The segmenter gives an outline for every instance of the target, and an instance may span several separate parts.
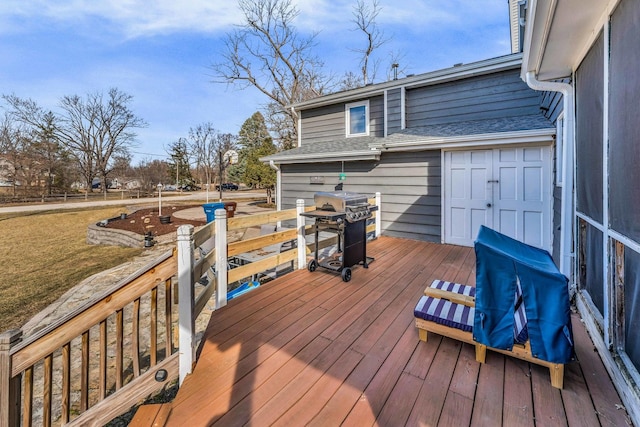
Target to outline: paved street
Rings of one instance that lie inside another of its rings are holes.
[[[51,210],[75,209],[88,207],[115,206],[158,203],[158,197],[150,197],[146,198],[137,198],[110,200],[75,201],[71,202],[61,203],[56,202],[7,206],[0,206],[0,214],[7,213],[33,212]],[[163,203],[168,202],[195,200],[201,201],[205,201],[207,197],[205,191],[184,193],[177,195],[162,195],[162,199]],[[223,192],[223,200],[241,200],[265,197],[264,191],[243,191]],[[209,202],[214,202],[219,201],[219,192],[209,192]]]

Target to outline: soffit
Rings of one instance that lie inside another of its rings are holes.
[[[538,80],[554,80],[572,75],[591,45],[601,30],[608,15],[618,1],[586,0],[531,0],[528,7],[525,37],[522,76],[531,71],[536,73]]]

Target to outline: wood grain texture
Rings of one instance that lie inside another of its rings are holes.
[[[548,369],[489,351],[485,366],[475,362],[474,347],[433,333],[427,343],[419,341],[412,310],[425,289],[435,278],[475,285],[473,249],[384,237],[370,243],[367,251],[377,259],[367,268],[355,268],[351,282],[345,283],[336,275],[326,272],[294,271],[234,300],[213,314],[204,336],[199,359],[192,374],[187,377],[171,405],[166,426],[199,425],[316,425],[436,425],[449,426],[472,425],[590,425],[593,420],[587,413],[596,414],[595,405],[614,408],[618,399],[606,375],[585,380],[581,361],[568,370],[563,392],[551,387]],[[596,376],[597,354],[595,358],[586,367]],[[585,340],[580,332],[575,332],[576,341]],[[593,392],[595,387],[602,387],[607,393]],[[578,321],[573,330],[585,329]]]

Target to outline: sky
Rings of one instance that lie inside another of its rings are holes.
[[[166,159],[168,144],[188,135],[189,129],[210,122],[219,132],[237,134],[243,122],[267,103],[266,97],[253,88],[240,90],[222,83],[215,83],[212,64],[218,62],[226,34],[243,21],[235,0],[1,0],[0,5],[0,95],[14,94],[22,98],[30,98],[47,110],[59,111],[59,100],[66,95],[83,96],[116,88],[134,97],[129,107],[149,125],[137,131],[137,145],[131,148],[135,164],[143,160]],[[378,0],[381,10],[376,21],[388,42],[378,50],[383,66],[392,52],[401,55],[400,66],[408,74],[418,74],[508,54],[510,54],[508,0]],[[349,71],[357,72],[359,57],[355,50],[363,47],[364,37],[354,30],[353,10],[356,0],[292,0],[299,12],[294,25],[301,35],[317,33],[314,53],[323,60],[325,73],[340,76]],[[377,82],[386,79],[387,69],[379,71]],[[7,107],[0,99],[0,108]]]

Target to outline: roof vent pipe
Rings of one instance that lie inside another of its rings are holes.
[[[393,74],[393,80],[397,80],[398,78],[398,69],[399,65],[398,63],[394,63],[392,64]]]
[[[534,72],[530,71],[526,73],[526,83],[532,89],[540,91],[562,92],[563,98],[564,124],[563,145],[563,169],[562,174],[563,184],[561,192],[562,197],[561,212],[560,257],[560,271],[570,279],[570,283],[573,284],[573,246],[573,205],[574,169],[574,156],[575,148],[574,133],[575,111],[573,86],[567,83],[559,82],[544,82],[538,80]]]

